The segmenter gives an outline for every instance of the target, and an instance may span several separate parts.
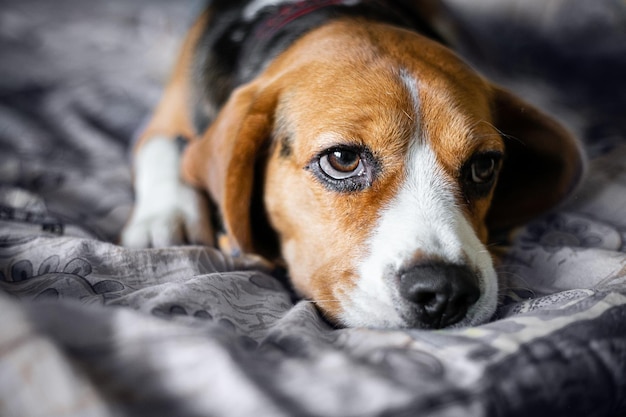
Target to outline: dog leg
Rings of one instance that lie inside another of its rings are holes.
[[[177,142],[168,137],[155,136],[145,143],[135,156],[135,177],[134,182],[136,197],[135,209],[122,234],[121,241],[123,245],[131,247],[162,247],[187,243],[209,245],[213,245],[213,236],[209,219],[208,204],[205,197],[196,189],[183,182],[180,178],[180,153]]]
[[[190,102],[191,98],[189,92],[191,64],[194,47],[207,20],[205,13],[198,20],[191,29],[182,46],[181,53],[163,96],[134,150],[134,184],[136,201],[134,210],[121,236],[121,244],[131,247],[160,247],[187,243],[209,245],[213,245],[214,241],[210,220],[209,205],[202,193],[184,181],[181,176],[181,153],[180,138],[187,140],[194,138],[195,134],[189,115]]]

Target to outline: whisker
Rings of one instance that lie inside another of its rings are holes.
[[[492,123],[485,120],[479,120],[473,127],[472,125],[472,130],[474,129],[476,125],[483,123],[486,124],[498,132],[499,135],[505,138],[515,140],[519,142],[519,143],[523,143],[523,141],[516,137],[505,133],[503,132],[499,129]],[[476,136],[479,137],[484,137],[491,136],[494,134],[490,134],[488,135],[487,134],[480,136]]]
[[[528,281],[522,276],[514,272],[504,271],[500,267],[500,271],[496,270],[498,276],[504,276],[508,275],[514,279],[507,278],[505,284],[500,287],[498,292],[501,297],[508,295],[511,291],[520,290],[528,291],[532,296],[533,298],[536,297],[536,293]]]
[[[485,138],[490,137],[498,137],[502,135],[498,133],[490,133],[488,134],[484,134],[476,135],[472,136],[477,139]]]

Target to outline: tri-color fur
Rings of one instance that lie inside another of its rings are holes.
[[[189,32],[170,83],[136,149],[137,207],[121,238],[129,246],[158,246],[185,242],[212,244],[205,191],[220,212],[231,248],[261,255],[286,265],[293,285],[300,294],[314,301],[328,319],[345,326],[433,328],[474,325],[487,321],[496,309],[498,286],[492,258],[487,248],[490,230],[510,228],[554,206],[566,196],[581,174],[582,158],[576,142],[556,121],[481,77],[439,41],[427,23],[432,16],[423,11],[424,1],[331,0],[293,1],[213,1]],[[191,141],[179,162],[175,138],[188,137]]]

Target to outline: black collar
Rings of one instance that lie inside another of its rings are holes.
[[[274,35],[291,22],[317,11],[317,10],[333,6],[338,6],[357,3],[359,1],[339,0],[303,0],[305,1],[290,2],[263,9],[269,16],[263,20],[256,28],[255,35],[258,39],[268,38]]]
[[[367,16],[375,20],[386,21],[421,33],[440,42],[445,43],[427,21],[412,8],[410,1],[404,0],[299,0],[265,7],[258,11],[254,25],[253,36],[260,41],[270,38],[281,32],[281,30],[300,20],[304,20],[317,12],[323,13],[330,17],[337,16]],[[314,23],[317,19],[311,19]]]

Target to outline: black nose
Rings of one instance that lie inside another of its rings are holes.
[[[475,275],[465,266],[441,263],[439,264],[426,264],[415,266],[400,275],[400,290],[402,297],[410,302],[414,310],[413,314],[421,327],[432,328],[441,328],[449,326],[464,318],[469,308],[480,298],[480,292]]]

